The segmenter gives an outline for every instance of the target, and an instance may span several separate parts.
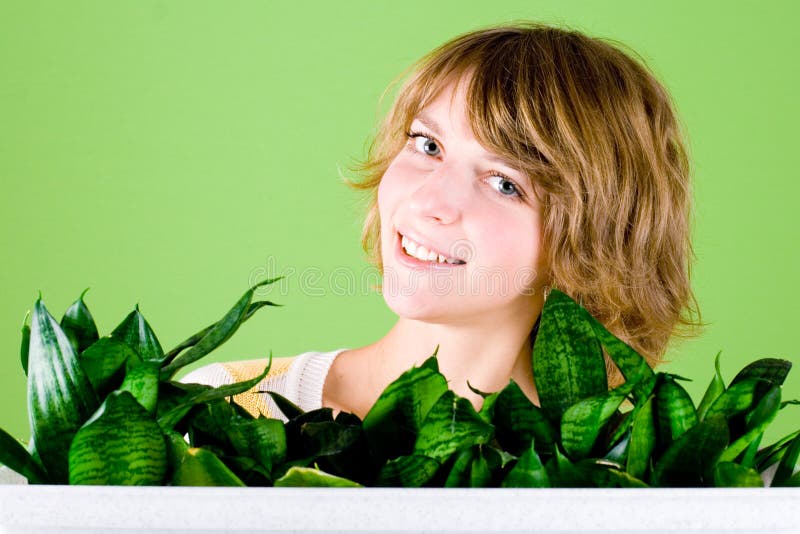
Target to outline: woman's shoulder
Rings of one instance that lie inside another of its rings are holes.
[[[267,391],[275,392],[288,399],[306,411],[321,407],[321,394],[326,376],[335,357],[346,349],[325,352],[311,351],[290,357],[273,358],[268,374],[255,386],[248,391],[233,397],[234,401],[256,417],[260,415],[286,420]],[[199,383],[215,387],[253,379],[263,373],[269,362],[268,358],[253,359],[210,364],[190,372],[179,381],[186,383]]]

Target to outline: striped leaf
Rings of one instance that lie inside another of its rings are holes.
[[[404,373],[384,390],[365,417],[363,423],[363,428],[370,446],[376,454],[380,454],[385,458],[394,458],[411,454],[418,434],[427,415],[438,399],[448,390],[446,380],[439,370],[434,351],[434,355],[419,366]]]
[[[35,452],[54,483],[66,483],[68,479],[68,453],[71,441],[78,430],[97,408],[99,404],[91,385],[78,360],[70,342],[58,323],[49,313],[40,298],[36,301],[32,316],[28,376],[28,409],[32,438],[35,444]]]
[[[76,434],[69,451],[69,483],[93,485],[162,485],[167,471],[167,453],[164,438],[160,428],[144,408],[136,400],[129,391],[111,393],[93,417]]]
[[[126,374],[123,382],[119,388],[119,391],[129,391],[137,401],[147,410],[150,415],[154,415],[158,400],[159,378],[160,366],[159,362],[147,361],[137,365],[129,370]]]
[[[673,443],[660,458],[653,469],[653,485],[663,487],[708,486],[713,484],[713,469],[716,459],[728,444],[729,432],[725,416],[721,414],[707,415],[705,420],[692,427]]]
[[[767,468],[775,463],[780,461],[793,440],[800,435],[800,429],[782,438],[757,452],[755,459],[755,465],[758,471],[762,472]]]
[[[656,414],[658,442],[663,453],[671,444],[698,422],[695,406],[688,392],[676,381],[672,375],[660,372],[654,401]]]
[[[100,398],[104,398],[107,394],[119,387],[124,379],[127,368],[134,367],[142,363],[138,353],[127,344],[119,340],[108,337],[103,337],[90,346],[80,354],[79,359],[81,365],[91,383],[94,390]]]
[[[631,476],[645,481],[651,462],[651,458],[656,447],[656,431],[653,407],[653,395],[633,414],[630,444],[627,459],[626,470]]]
[[[601,394],[608,390],[604,358],[600,342],[591,323],[577,303],[564,293],[553,288],[548,297],[543,309],[538,333],[533,346],[533,369],[541,407],[546,417],[552,422],[558,424],[562,416],[569,406],[585,398]]]
[[[60,325],[72,344],[76,355],[80,353],[99,339],[97,328],[93,318],[83,299],[88,289],[88,288],[82,292],[80,296],[66,311],[61,320]]]
[[[775,385],[762,397],[752,412],[748,413],[746,417],[746,431],[725,449],[718,460],[721,462],[732,462],[741,454],[745,451],[752,442],[763,434],[767,427],[775,418],[780,408],[781,400],[781,385]]]
[[[727,418],[740,414],[750,409],[756,401],[756,396],[761,384],[768,383],[764,380],[759,378],[747,378],[733,384],[713,402],[706,413],[706,418],[719,414],[723,415]]]
[[[22,327],[21,332],[20,359],[23,370],[27,377],[28,369],[29,350],[31,330],[29,325],[27,324],[29,315],[29,311],[25,316]]]
[[[529,448],[524,452],[515,465],[503,480],[501,486],[508,488],[537,488],[550,487],[550,483],[549,478],[532,441]]]
[[[528,449],[533,439],[539,453],[549,455],[555,440],[555,432],[540,408],[533,404],[512,379],[506,387],[500,392],[495,401],[493,415],[491,422],[494,426],[497,439],[504,450],[518,456]]]
[[[381,469],[374,486],[389,487],[421,487],[431,480],[439,469],[440,465],[438,461],[423,455],[416,454],[407,456],[401,456],[388,461]]]
[[[142,314],[141,314],[137,305],[133,311],[114,329],[110,335],[112,339],[125,343],[136,352],[142,361],[160,361],[163,357],[163,350],[158,340],[156,335]]]
[[[561,419],[561,443],[567,455],[573,460],[579,460],[587,457],[591,451],[601,431],[625,399],[624,395],[612,391],[605,394],[592,397],[579,401],[568,408]]]
[[[489,442],[493,435],[493,427],[482,419],[475,410],[469,400],[457,397],[454,392],[447,390],[437,401],[429,411],[419,432],[414,448],[414,453],[421,454],[443,462],[452,454],[458,450],[477,444],[484,444]]]

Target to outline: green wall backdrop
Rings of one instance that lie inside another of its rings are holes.
[[[788,358],[800,367],[800,352],[795,337],[799,313],[800,231],[797,133],[800,111],[797,98],[798,4],[793,1],[492,1],[439,0],[306,2],[252,1],[0,1],[0,248],[3,256],[0,313],[0,426],[22,439],[28,439],[25,382],[19,362],[20,327],[39,292],[57,319],[86,286],[91,288],[86,298],[102,334],[108,333],[137,303],[167,348],[220,317],[252,282],[284,273],[287,282],[258,295],[286,305],[263,310],[206,362],[274,356],[365,345],[384,334],[396,318],[369,286],[378,274],[368,267],[360,248],[360,199],[340,182],[339,172],[361,156],[383,106],[377,103],[387,84],[415,59],[453,35],[486,24],[525,19],[559,23],[622,42],[636,49],[671,90],[688,131],[695,172],[696,218],[694,284],[708,328],[702,337],[674,346],[666,370],[695,379],[686,385],[697,403],[713,373],[713,357],[722,349],[722,372],[727,382],[747,361],[766,356]],[[800,407],[790,405],[780,413],[764,444],[800,427]],[[784,398],[800,398],[800,368],[789,375]]]

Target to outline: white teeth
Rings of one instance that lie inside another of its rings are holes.
[[[402,246],[408,254],[421,260],[440,263],[457,264],[463,263],[458,260],[450,259],[433,251],[428,250],[425,246],[419,245],[410,240],[406,236],[402,236],[401,242]]]

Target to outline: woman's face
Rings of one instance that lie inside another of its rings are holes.
[[[381,249],[384,267],[383,296],[390,308],[401,317],[432,322],[465,323],[471,319],[505,318],[530,309],[533,302],[541,300],[542,266],[541,212],[533,190],[524,174],[480,145],[473,135],[465,113],[464,87],[468,80],[465,76],[458,84],[450,84],[414,119],[406,146],[396,156],[384,174],[378,190],[378,203],[381,222]],[[424,262],[407,256],[402,247],[402,235],[447,257],[463,260],[464,264]]]

